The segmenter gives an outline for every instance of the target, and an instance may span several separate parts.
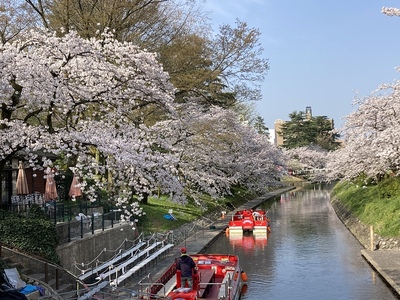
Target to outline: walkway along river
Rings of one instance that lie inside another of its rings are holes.
[[[207,248],[206,253],[234,253],[239,255],[242,266],[249,278],[247,290],[242,299],[291,299],[324,300],[398,299],[364,259],[360,254],[363,247],[339,220],[329,201],[329,190],[319,186],[313,186],[309,189],[295,190],[266,201],[260,207],[269,211],[272,231],[267,240],[247,233],[240,238],[226,235],[220,235],[217,240]]]

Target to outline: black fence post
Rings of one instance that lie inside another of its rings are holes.
[[[54,203],[54,222],[56,225],[57,221],[57,207],[56,203],[58,203],[54,200],[53,199]]]
[[[91,220],[91,229],[93,235],[94,233],[94,221],[95,221],[94,217],[94,213],[92,211]]]
[[[68,220],[68,242],[72,241],[71,240],[71,220]]]
[[[80,220],[80,232],[81,230],[80,234],[81,232],[81,238],[83,238],[83,218],[81,215]]]
[[[66,214],[65,209],[65,203],[62,203],[60,211],[61,211],[60,218],[59,220],[62,222],[66,221],[65,220],[65,212]]]

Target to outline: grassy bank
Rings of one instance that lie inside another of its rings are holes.
[[[148,204],[142,206],[146,215],[139,218],[138,227],[139,231],[144,233],[163,232],[177,228],[184,224],[195,220],[202,216],[212,218],[213,215],[220,215],[222,210],[234,209],[251,199],[255,196],[240,189],[236,189],[233,196],[217,199],[211,199],[208,195],[203,195],[201,201],[202,205],[200,207],[192,198],[188,203],[184,205],[173,202],[166,197],[156,198],[149,198]],[[171,210],[176,219],[177,220],[169,220],[163,217]]]
[[[370,183],[366,184],[361,182],[351,182],[347,181],[338,183],[333,190],[331,196],[340,200],[352,213],[356,217],[365,225],[373,225],[376,233],[383,237],[400,237],[400,179],[396,177],[389,177],[377,184]]]

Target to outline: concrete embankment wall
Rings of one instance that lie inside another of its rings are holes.
[[[79,276],[80,272],[76,266],[76,263],[80,264],[84,263],[85,264],[90,262],[97,258],[100,253],[104,252],[103,250],[109,251],[97,259],[101,260],[105,260],[109,258],[109,256],[114,254],[113,251],[126,241],[134,241],[138,235],[137,231],[132,230],[132,227],[128,224],[122,224],[122,223],[117,226],[94,234],[86,237],[83,239],[77,239],[62,245],[57,248],[57,252],[60,258],[62,267],[74,274]],[[127,247],[132,246],[132,243],[127,243]],[[84,265],[80,267],[84,269]],[[122,249],[124,249],[123,245]]]
[[[389,238],[381,237],[377,234],[373,234],[373,239],[371,242],[371,227],[360,222],[361,221],[351,214],[351,212],[346,207],[338,198],[332,197],[331,202],[332,206],[336,212],[337,215],[342,222],[355,237],[365,248],[370,250],[383,249],[400,249],[400,240],[395,238]]]

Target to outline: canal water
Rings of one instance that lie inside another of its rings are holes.
[[[332,300],[398,299],[390,289],[372,269],[360,254],[363,247],[346,228],[337,217],[330,204],[329,189],[321,186],[311,186],[311,187],[289,192],[266,202],[259,207],[267,210],[271,221],[271,232],[268,237],[264,235],[256,236],[252,234],[236,235],[223,235],[208,249],[206,253],[231,253],[239,255],[241,265],[248,277],[247,289],[241,300],[283,299]]]

